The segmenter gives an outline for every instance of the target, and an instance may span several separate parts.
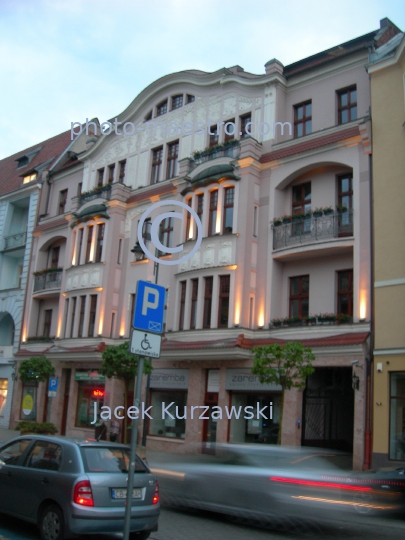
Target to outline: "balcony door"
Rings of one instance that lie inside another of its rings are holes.
[[[292,197],[292,214],[293,218],[292,231],[292,235],[299,235],[305,233],[310,233],[311,229],[311,219],[303,217],[311,210],[311,182],[307,182],[305,183],[293,186]]]

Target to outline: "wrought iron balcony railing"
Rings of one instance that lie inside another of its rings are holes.
[[[11,235],[4,237],[4,250],[14,249],[19,247],[23,247],[26,243],[27,236],[27,232],[25,231],[23,232],[22,232]]]
[[[235,144],[231,146],[224,146],[220,148],[214,148],[205,150],[196,155],[193,156],[193,160],[196,166],[208,161],[215,159],[219,157],[231,157],[236,159],[240,154],[240,144]]]
[[[305,244],[312,243],[315,241],[323,241],[328,239],[349,236],[353,236],[353,209],[342,213],[334,213],[317,217],[305,217],[294,220],[290,223],[286,223],[276,226],[273,225],[273,250]]]
[[[62,271],[58,271],[45,273],[39,276],[35,276],[34,285],[34,292],[50,289],[57,289],[61,287]]]
[[[78,204],[78,208],[79,208],[84,204],[90,201],[98,198],[102,198],[106,200],[110,200],[111,196],[111,185],[106,185],[108,186],[105,186],[101,189],[96,189],[92,191],[81,194],[79,198]]]

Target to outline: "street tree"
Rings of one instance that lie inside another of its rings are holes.
[[[279,423],[278,444],[281,444],[282,422],[285,391],[294,388],[301,388],[305,387],[307,377],[314,372],[314,368],[311,363],[316,359],[311,349],[296,341],[297,342],[287,342],[285,345],[277,344],[259,346],[252,349],[254,355],[254,363],[251,372],[259,377],[261,383],[281,385],[282,391],[279,415],[280,420]]]

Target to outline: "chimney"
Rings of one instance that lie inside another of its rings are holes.
[[[274,57],[273,59],[268,61],[265,65],[265,72],[266,74],[275,73],[280,73],[282,76],[284,67],[282,63],[276,59]]]

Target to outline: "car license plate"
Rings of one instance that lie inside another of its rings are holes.
[[[112,498],[115,499],[125,499],[127,496],[127,490],[126,488],[124,489],[112,489]],[[132,498],[135,499],[141,499],[142,497],[142,489],[138,488],[134,488],[132,492]]]

